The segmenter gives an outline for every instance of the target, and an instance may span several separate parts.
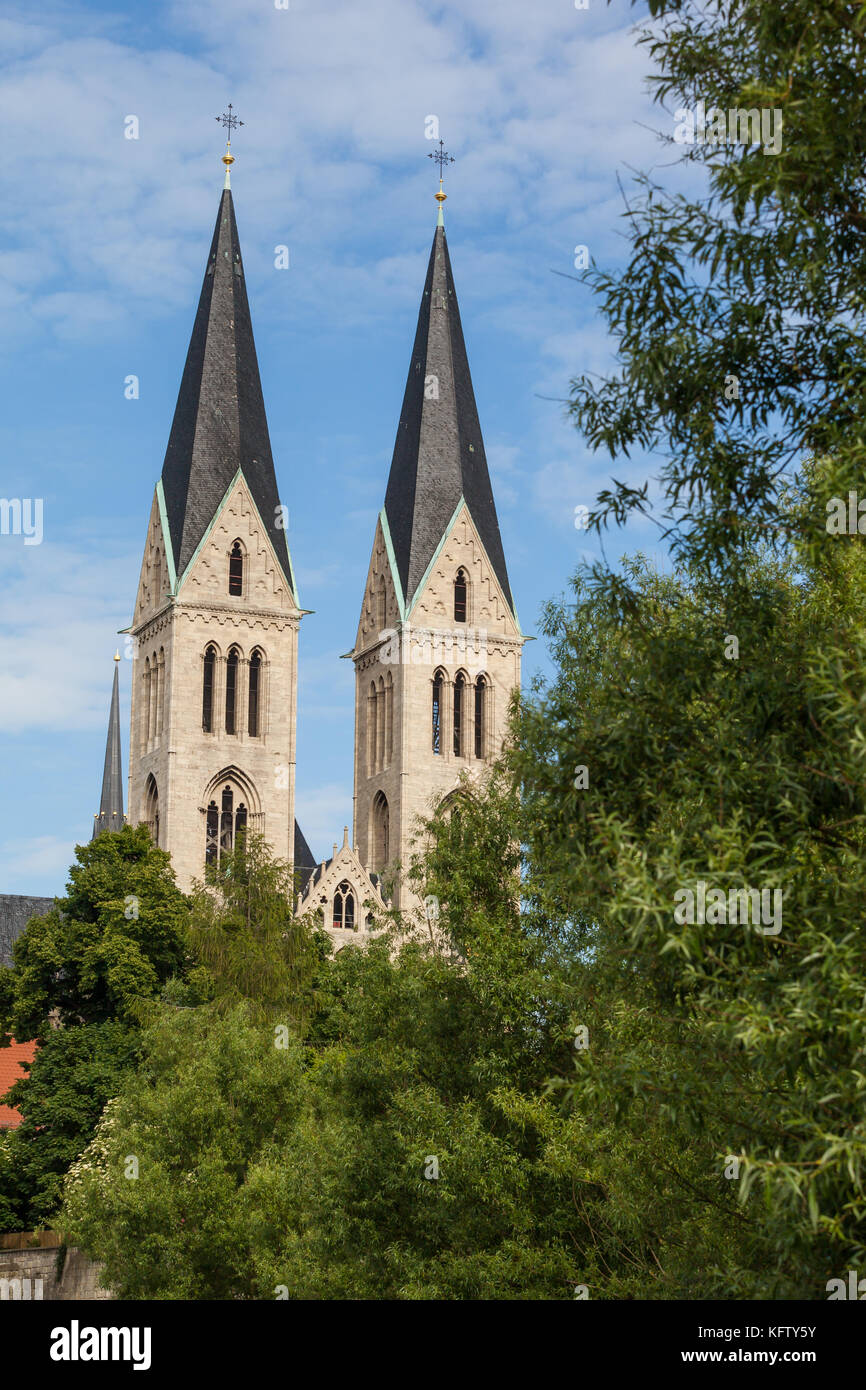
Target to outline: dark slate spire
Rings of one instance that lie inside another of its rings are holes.
[[[121,829],[124,823],[120,731],[118,666],[120,658],[116,656],[103,777],[99,814],[94,819],[92,840],[105,830],[116,831]]]
[[[512,597],[464,342],[445,233],[440,221],[434,236],[385,499],[385,510],[405,602],[410,603],[444,534],[462,494],[506,598],[513,611]]]
[[[223,191],[162,472],[162,484],[177,579],[181,578],[237,471],[240,467],[269,535],[289,586],[293,589],[285,532],[275,524],[279,501],[231,192],[227,186]]]

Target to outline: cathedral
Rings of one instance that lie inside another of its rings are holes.
[[[259,373],[231,185],[229,144],[224,184],[161,474],[155,485],[131,625],[124,632],[133,663],[127,818],[133,824],[145,822],[155,843],[170,853],[178,884],[184,892],[233,846],[246,827],[261,833],[275,854],[294,866],[298,915],[315,914],[340,946],[367,934],[377,909],[420,907],[399,868],[409,865],[418,820],[476,781],[502,746],[511,692],[520,685],[522,636],[510,585],[470,374],[444,225],[442,188],[395,443],[350,656],[355,670],[353,818],[329,860],[316,864],[295,816],[299,634],[305,611],[289,550]],[[124,824],[118,679],[115,669],[101,802],[92,834]]]

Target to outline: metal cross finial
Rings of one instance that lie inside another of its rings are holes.
[[[450,162],[455,162],[453,157],[444,150],[444,142],[441,138],[439,141],[439,149],[434,151],[428,152],[428,156],[438,164],[440,169],[440,182],[442,181],[444,166]]]
[[[230,101],[227,111],[222,116],[218,116],[214,119],[223,124],[227,131],[227,141],[230,145],[232,130],[236,127],[244,125],[233,113],[233,107]]]

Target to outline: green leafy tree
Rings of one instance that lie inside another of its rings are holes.
[[[168,979],[181,970],[185,956],[186,900],[177,888],[168,855],[154,846],[145,826],[103,834],[87,845],[78,846],[66,893],[45,916],[33,918],[13,946],[13,969],[4,975],[0,1005],[0,1033],[10,1033],[20,1040],[44,1040],[53,1026],[77,1026],[114,1019],[135,1020],[141,1001],[154,996]]]
[[[866,953],[863,930],[865,632],[861,620],[866,568],[861,547],[843,539],[835,550],[820,549],[821,569],[753,560],[745,583],[730,593],[702,577],[660,578],[638,561],[626,568],[631,603],[577,580],[574,605],[550,605],[545,623],[556,653],[557,677],[524,708],[515,764],[523,785],[532,860],[549,896],[571,902],[578,915],[593,923],[591,955],[610,986],[596,1028],[604,1036],[637,997],[653,1027],[616,1054],[578,1053],[567,1099],[586,1112],[599,1105],[618,1117],[638,1110],[712,1139],[715,1151],[699,1184],[708,1198],[734,1189],[758,1240],[744,1269],[705,1283],[703,1296],[822,1297],[826,1280],[866,1255],[864,1084]],[[701,883],[724,894],[725,916],[678,920],[676,908]],[[730,893],[748,888],[766,891],[779,916],[731,920]],[[727,1157],[738,1157],[737,1182],[722,1181]],[[724,656],[731,633],[738,636],[739,657]]]
[[[64,1221],[73,1239],[107,1264],[108,1276],[122,1297],[381,1299],[573,1299],[576,1289],[593,1297],[664,1297],[692,1287],[697,1263],[739,1268],[748,1234],[733,1193],[703,1180],[713,1144],[654,1114],[626,1118],[563,1107],[547,1080],[570,1073],[576,1021],[601,1017],[601,973],[583,958],[591,929],[522,899],[519,803],[507,777],[498,771],[483,792],[463,801],[459,817],[434,817],[415,875],[433,930],[408,935],[400,920],[364,950],[347,947],[321,966],[306,1034],[290,1032],[280,1053],[273,1030],[243,1002],[212,1002],[162,1018],[144,1035],[145,1057],[68,1179]],[[659,1053],[668,1045],[637,998],[607,1029],[615,1055],[623,1038]],[[128,1156],[138,1157],[137,1179],[125,1176]]]
[[[150,1002],[172,978],[184,975],[188,950],[185,932],[188,910],[186,900],[176,887],[168,855],[153,846],[145,827],[125,828],[78,847],[66,893],[45,916],[33,918],[14,945],[12,969],[0,971],[0,1038],[35,1039],[40,1043],[28,1076],[14,1083],[7,1100],[22,1112],[23,1124],[7,1137],[0,1160],[0,1223],[4,1229],[22,1229],[47,1224],[57,1211],[64,1172],[91,1139],[104,1103],[117,1093],[122,1075],[136,1064],[140,1021]]]

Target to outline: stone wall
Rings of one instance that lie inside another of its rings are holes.
[[[78,1301],[111,1299],[112,1295],[99,1284],[100,1266],[74,1247],[67,1250],[60,1278],[57,1277],[58,1254],[60,1247],[60,1238],[55,1232],[40,1232],[37,1237],[28,1232],[0,1237],[0,1300],[18,1298],[47,1301]],[[2,1281],[22,1281],[20,1290],[16,1282],[7,1284]],[[2,1248],[18,1243],[22,1248]],[[38,1239],[39,1245],[30,1243]]]

